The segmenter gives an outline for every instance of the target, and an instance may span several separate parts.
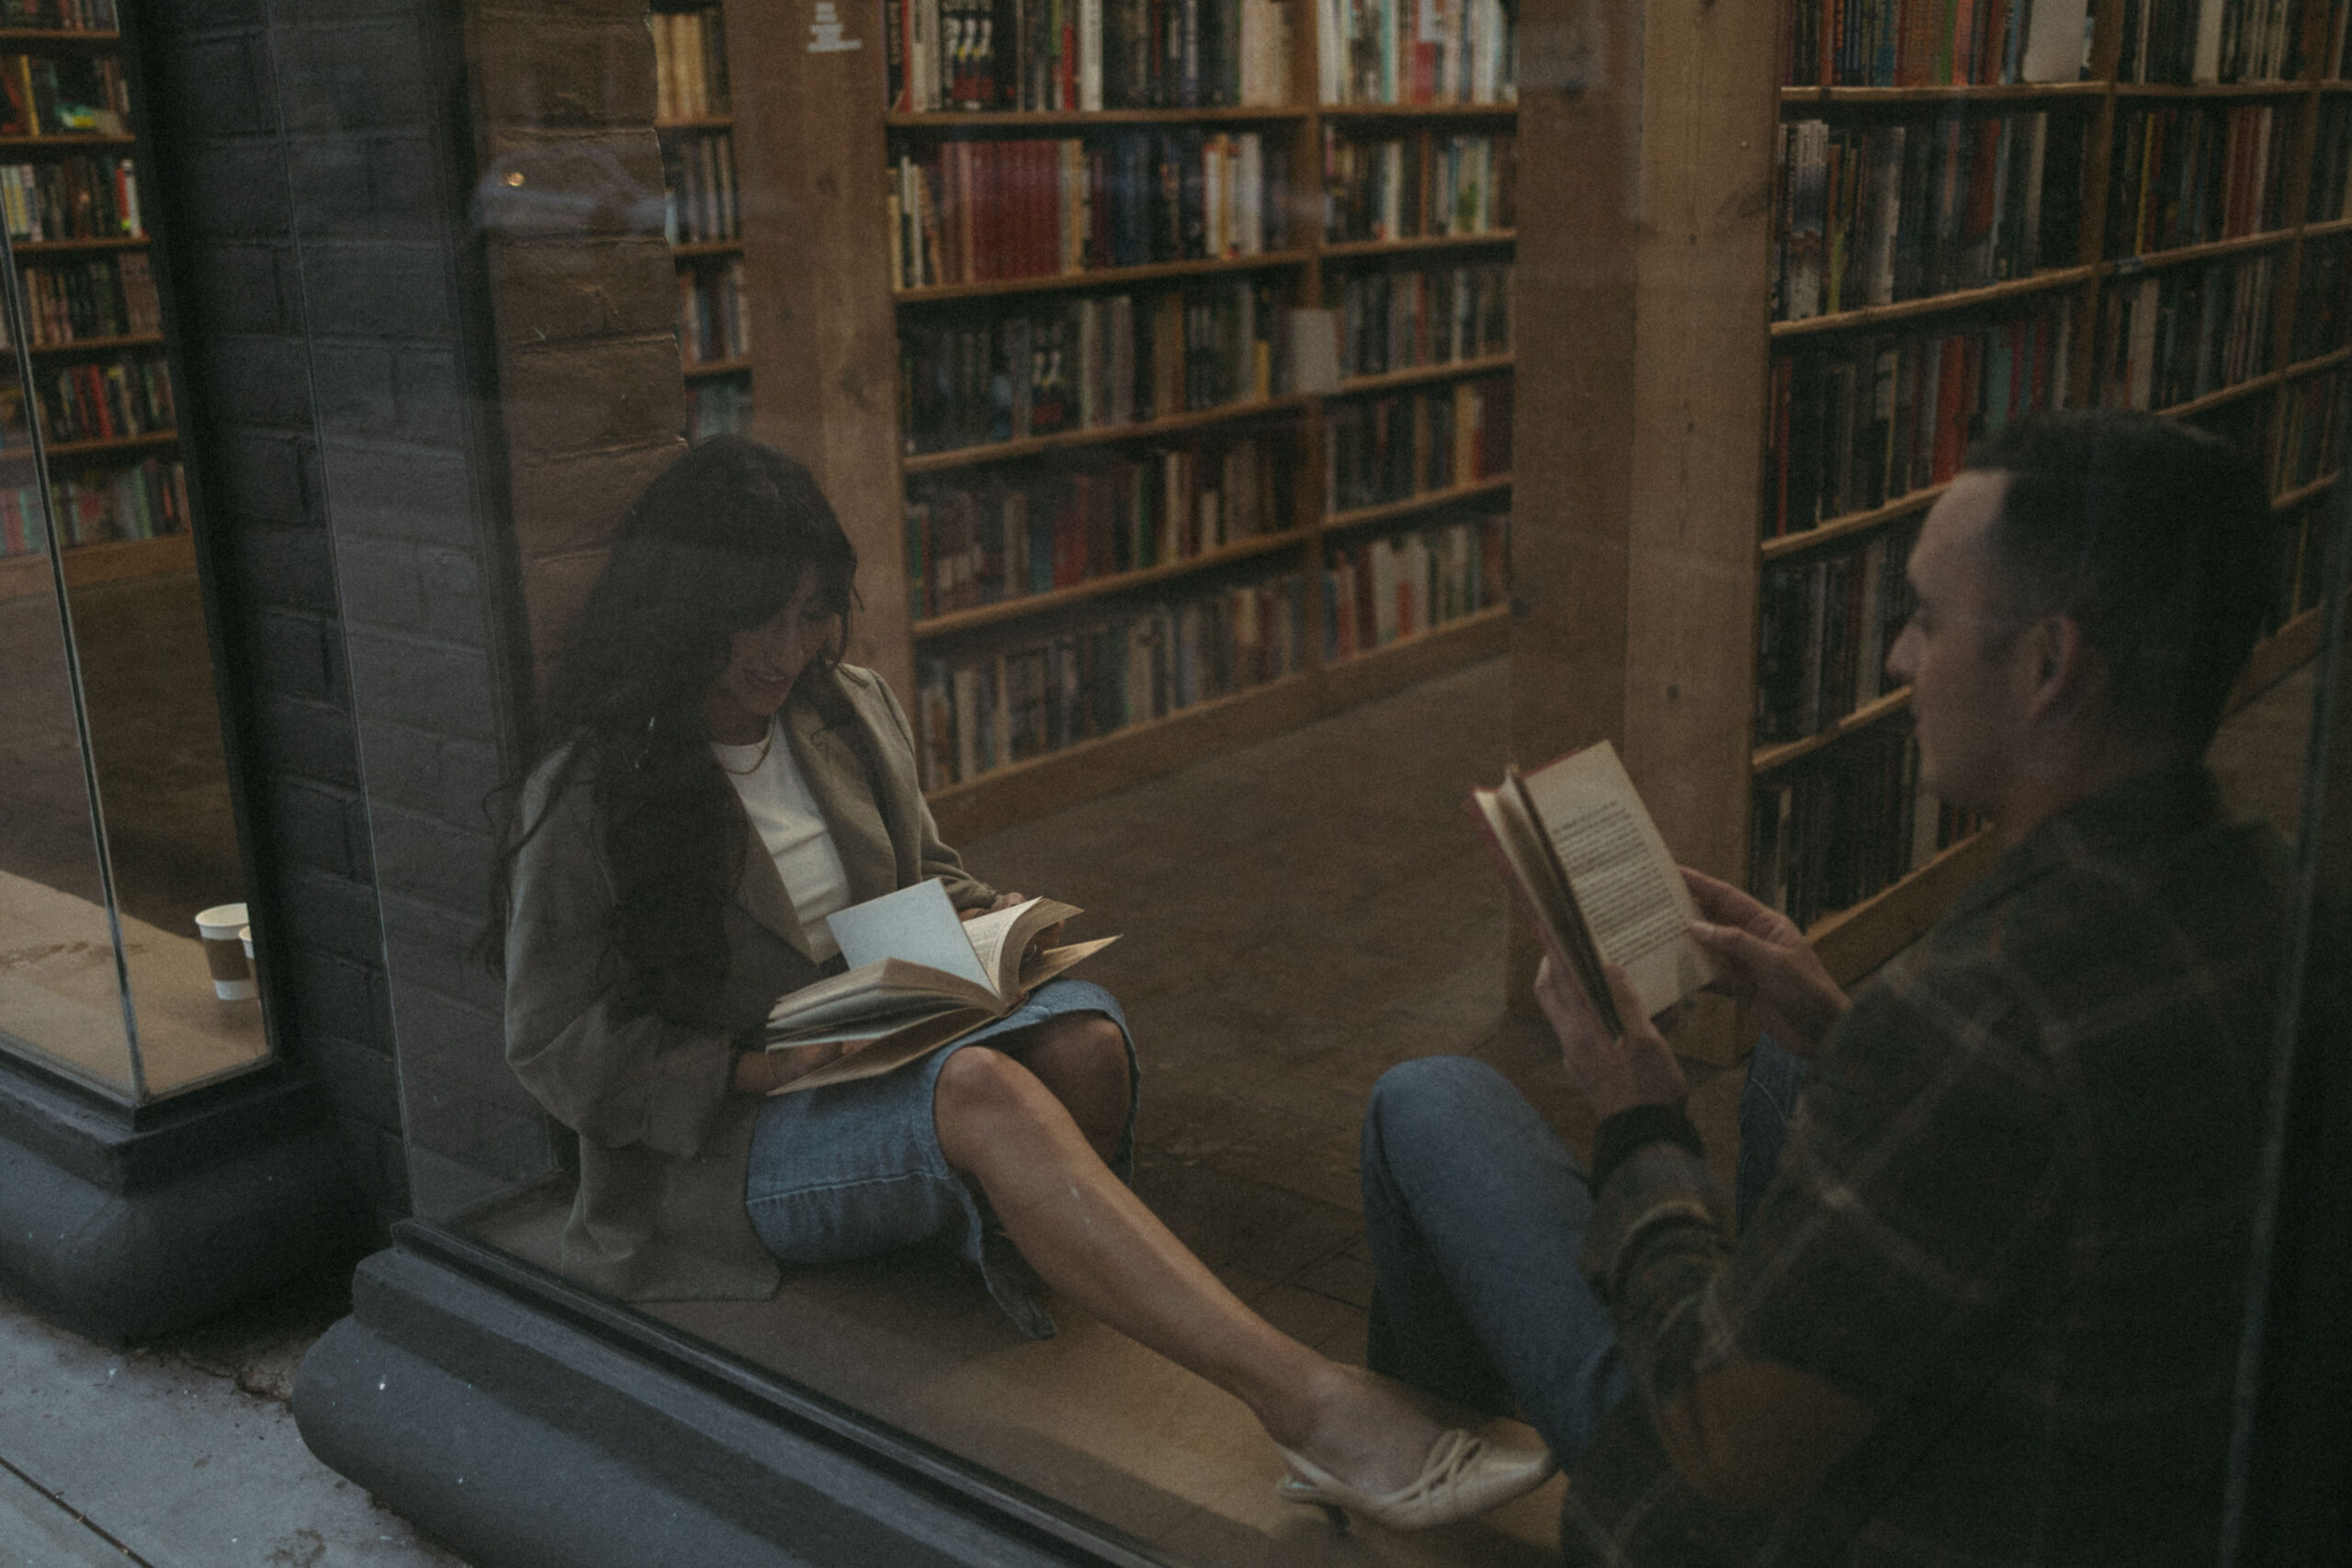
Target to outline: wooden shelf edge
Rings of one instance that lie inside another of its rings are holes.
[[[2290,381],[2324,372],[2352,362],[2352,347],[2337,349],[2313,358],[2291,364],[2280,374],[2281,379]]]
[[[1939,102],[2002,101],[2102,97],[2110,85],[2102,81],[2065,83],[1960,84],[1935,85],[1893,86],[1822,85],[1781,87],[1781,101],[1784,107]]]
[[[1511,352],[1477,358],[1447,362],[1343,378],[1327,396],[1337,398],[1374,394],[1401,387],[1512,371],[1516,356]]]
[[[69,589],[195,570],[193,536],[184,532],[143,540],[111,541],[68,547],[64,554],[65,577]],[[44,553],[0,557],[0,602],[51,591],[52,581],[49,557]]]
[[[1310,111],[1301,105],[1253,105],[1181,108],[1125,108],[1092,111],[1041,111],[1023,110],[887,112],[882,118],[886,129],[945,132],[966,130],[1080,127],[1124,124],[1194,124],[1265,122],[1304,119]]]
[[[1880,696],[1842,716],[1833,727],[1800,739],[1759,748],[1751,753],[1751,774],[1761,776],[1824,749],[1906,709],[1910,694],[1907,685]]]
[[[1287,394],[1274,398],[1233,403],[1127,424],[1094,426],[1010,441],[908,456],[902,459],[903,471],[910,475],[950,471],[1076,448],[1151,439],[1254,418],[1305,411],[1311,401],[1306,395]]]
[[[690,381],[752,373],[755,362],[748,358],[696,363],[682,363],[681,369],[684,378]]]
[[[1805,935],[1833,978],[1842,987],[1850,988],[1935,925],[1953,900],[1985,873],[1998,858],[1998,847],[1992,829],[1986,828],[1939,852],[1934,859],[1864,901],[1819,919]]]
[[[2108,260],[2098,265],[2110,276],[2120,279],[2150,271],[2288,245],[2297,240],[2302,231],[2283,228],[2256,233]]]
[[[2162,417],[2177,419],[2188,418],[2271,389],[2281,384],[2286,378],[2280,372],[2267,372],[2200,396],[2154,411]]]
[[[983,297],[1091,288],[1114,288],[1169,279],[1302,266],[1311,258],[1310,251],[1288,250],[1245,256],[1193,260],[1115,268],[1102,268],[974,282],[893,289],[893,302],[904,308]]]
[[[2041,270],[2030,277],[2007,280],[1984,287],[1878,306],[1871,306],[1799,320],[1771,322],[1770,330],[1773,341],[1826,333],[1866,329],[1893,321],[1998,304],[2008,299],[2078,286],[2091,279],[2098,270],[2093,265]]]
[[[2280,679],[2317,656],[2320,650],[2324,627],[2324,606],[2316,606],[2290,617],[2279,629],[2256,644],[2228,698],[2224,712],[2234,712]]]
[[[2332,488],[2339,476],[2335,474],[2327,474],[2273,498],[2272,506],[2274,513],[2287,512],[2319,497]]]
[[[116,47],[121,43],[119,31],[79,28],[0,28],[0,46],[38,48],[69,44],[99,47]]]
[[[1318,525],[1325,534],[1351,530],[1486,496],[1499,494],[1512,489],[1513,477],[1505,473],[1442,491],[1422,492],[1402,500],[1325,515]]]
[[[729,114],[695,117],[678,117],[665,119],[658,118],[654,121],[654,129],[659,132],[706,132],[731,130],[734,118]]]
[[[1758,556],[1769,563],[1846,539],[1932,507],[1949,487],[1949,480],[1917,490],[1876,508],[1830,519],[1805,529],[1761,540]]]
[[[48,133],[50,134],[0,136],[0,152],[36,152],[51,148],[68,150],[135,146],[136,138],[129,134],[72,133]]]
[[[739,254],[744,250],[741,239],[727,240],[682,242],[673,243],[669,248],[673,258],[683,260]]]
[[[1407,236],[1392,240],[1327,242],[1320,247],[1320,254],[1325,259],[1339,260],[1401,254],[1475,246],[1515,244],[1518,237],[1515,228],[1463,234]]]
[[[2325,238],[2346,233],[2352,233],[2352,216],[2305,224],[2300,231],[2304,239]]]
[[[131,435],[66,443],[49,443],[44,449],[44,456],[52,461],[99,457],[111,453],[125,453],[153,449],[175,444],[179,439],[177,431],[174,429]],[[0,454],[0,463],[13,464],[30,461],[32,455],[30,447],[13,447]]]
[[[2314,85],[2307,79],[2278,79],[2234,83],[2205,83],[2184,85],[2116,82],[2113,92],[2118,98],[2132,98],[2205,100],[2256,97],[2301,96],[2311,92]]]
[[[13,239],[11,244],[18,256],[33,256],[88,251],[123,250],[144,248],[151,243],[150,237],[143,235],[118,236],[82,236],[46,240]]]
[[[1382,119],[1476,118],[1517,118],[1520,107],[1515,101],[1490,103],[1400,104],[1325,104],[1317,106],[1317,114],[1325,118]]]
[[[54,355],[103,353],[133,348],[163,346],[165,339],[159,333],[75,340],[65,342],[40,343],[29,345],[29,352],[35,355]]]
[[[1458,620],[1342,663],[1317,667],[1009,766],[936,791],[929,798],[944,838],[959,844],[1151,777],[1170,773],[1223,751],[1277,735],[1453,669],[1504,654],[1508,644],[1508,613],[1498,608]]]
[[[943,638],[981,627],[1037,615],[1066,607],[1303,545],[1316,536],[1313,528],[1295,528],[1244,539],[1185,559],[1088,580],[1040,593],[1023,595],[912,621],[910,633],[918,642]]]

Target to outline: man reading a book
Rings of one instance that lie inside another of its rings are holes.
[[[1480,1065],[1442,1057],[1403,1065],[1376,1088],[1364,1129],[1366,1213],[1379,1272],[1373,1365],[1474,1404],[1522,1408],[1573,1470],[1563,1530],[1570,1562],[2016,1564],[2211,1562],[2215,1552],[2264,1118],[2286,886],[2275,834],[2222,818],[2202,757],[2257,630],[2267,592],[2269,509],[2256,467],[2205,434],[2144,415],[2093,412],[2016,421],[1980,446],[1928,516],[1907,568],[1918,604],[1888,663],[1909,684],[1926,782],[1943,801],[1991,818],[2004,854],[1925,939],[1849,1000],[1789,921],[1736,888],[1692,873],[1700,939],[1781,1047],[1806,1062],[1776,1167],[1734,1239],[1713,1188],[1675,1056],[1612,969],[1623,1034],[1614,1038],[1555,959],[1536,982],[1569,1074],[1600,1117],[1589,1179],[1516,1092]],[[1743,1142],[1771,1143],[1781,1131],[1743,1106]]]

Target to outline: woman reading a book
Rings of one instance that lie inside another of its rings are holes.
[[[1135,1062],[1118,1003],[1100,987],[1067,977],[1047,982],[997,1021],[890,1073],[779,1094],[839,1048],[763,1049],[763,1027],[776,1000],[840,967],[825,915],[933,877],[967,916],[1018,902],[972,877],[938,833],[920,790],[907,719],[878,676],[838,661],[853,593],[855,553],[808,470],[772,448],[725,436],[695,446],[639,497],[568,642],[548,695],[548,750],[522,784],[486,947],[505,976],[508,1059],[526,1087],[580,1138],[579,1187],[560,1247],[566,1270],[588,1284],[632,1300],[763,1298],[779,1285],[779,1265],[831,1262],[936,1240],[974,1263],[1007,1315],[1035,1337],[1052,1333],[1022,1263],[1085,1310],[1243,1399],[1285,1455],[1284,1495],[1409,1529],[1469,1516],[1539,1483],[1552,1467],[1543,1452],[1503,1450],[1435,1423],[1367,1372],[1329,1362],[1251,1314],[1130,1191]]]

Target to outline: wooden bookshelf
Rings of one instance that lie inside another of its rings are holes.
[[[1525,761],[1611,737],[1678,854],[1717,875],[1745,879],[1754,784],[1820,765],[1907,714],[1908,692],[1888,691],[1799,741],[1760,746],[1752,740],[1763,573],[1830,557],[1917,520],[1945,491],[1938,483],[1763,538],[1770,363],[1779,355],[1968,329],[2052,299],[2070,309],[2073,336],[2058,378],[2076,405],[2093,395],[2102,306],[2112,291],[2151,273],[2270,254],[2268,336],[2250,372],[2162,412],[2251,423],[2265,457],[2275,451],[2290,393],[2309,376],[2343,374],[2352,353],[2340,345],[2290,366],[2298,270],[2309,240],[2352,231],[2352,220],[2305,224],[2321,96],[2347,86],[2322,80],[2326,5],[2306,7],[2301,79],[2179,89],[2118,84],[2121,0],[2095,0],[2091,65],[2085,81],[1963,86],[1784,86],[1780,36],[1784,7],[1599,0],[1596,16],[1571,0],[1526,0],[1522,28],[1599,40],[1590,59],[1549,62],[1551,80],[1521,76],[1518,400],[1511,753]],[[2084,138],[2075,254],[2043,256],[2030,276],[1793,321],[1770,321],[1780,123],[1905,124],[1980,108],[1987,113],[2064,112]],[[2186,102],[2274,108],[2282,207],[2267,231],[2122,259],[2108,257],[2105,228],[2120,113]],[[1857,979],[1928,929],[1994,854],[1982,833],[1951,845],[1875,894],[1817,920],[1811,932],[1834,974]],[[2317,648],[2317,617],[2306,611],[2257,648],[2244,690],[2268,683]],[[1700,1010],[1677,1046],[1718,1061],[1746,1045],[1729,1010]],[[2325,477],[2278,495],[2281,516],[2293,516],[2334,482]]]
[[[171,375],[162,332],[40,339],[65,327],[60,317],[92,321],[138,322],[162,301],[140,298],[150,234],[119,232],[135,212],[109,197],[118,164],[131,170],[134,186],[151,171],[135,133],[139,122],[128,97],[107,104],[105,84],[120,80],[104,62],[122,51],[122,38],[113,30],[0,28],[0,51],[29,57],[70,58],[104,89],[88,96],[59,91],[56,116],[67,100],[120,117],[121,133],[47,129],[44,93],[19,108],[30,133],[0,136],[0,156],[34,164],[37,185],[25,193],[26,225],[97,230],[10,239],[38,367],[38,395],[17,385],[17,351],[0,346],[0,381],[12,390],[9,447],[0,453],[0,481],[30,535],[40,536],[40,492],[47,486],[55,533],[87,541],[64,546],[54,567],[46,552],[0,557],[0,600],[51,592],[58,576],[69,590],[138,579],[195,573],[196,556],[185,517],[176,515],[175,468],[185,390]],[[40,419],[46,471],[37,470],[19,420]],[[146,424],[139,433],[91,437],[87,431]],[[78,176],[58,164],[87,159]],[[155,217],[152,189],[141,218]],[[119,367],[124,376],[109,386],[104,377]]]
[[[1328,553],[1453,524],[1454,511],[1486,513],[1509,505],[1510,476],[1492,475],[1341,512],[1325,493],[1326,449],[1336,401],[1446,396],[1451,386],[1514,373],[1511,353],[1491,352],[1348,378],[1328,393],[1286,390],[1135,420],[917,454],[901,426],[899,329],[988,321],[1047,301],[1131,292],[1141,301],[1189,285],[1265,278],[1282,305],[1335,306],[1347,274],[1485,266],[1510,262],[1517,237],[1507,228],[1343,243],[1326,240],[1320,172],[1326,126],[1366,141],[1402,137],[1420,158],[1431,139],[1510,132],[1518,117],[1513,104],[1317,104],[1316,7],[1295,4],[1287,102],[1182,108],[889,110],[882,14],[867,4],[841,8],[854,50],[811,53],[805,19],[738,4],[726,8],[738,173],[761,201],[746,204],[742,246],[751,293],[760,299],[824,299],[825,310],[763,311],[752,347],[755,434],[810,461],[859,548],[865,602],[849,657],[880,670],[916,713],[919,668],[1031,645],[1138,607],[1278,577],[1303,579],[1306,611],[1299,670],[934,789],[933,806],[950,836],[966,836],[1045,812],[1505,649],[1506,613],[1493,604],[1342,660],[1326,660],[1320,583]],[[1264,252],[900,287],[885,203],[900,149],[920,152],[950,142],[1195,129],[1211,135],[1255,133],[1288,159],[1285,237],[1267,232]],[[1176,560],[921,616],[906,593],[909,500],[1099,470],[1104,459],[1261,436],[1272,439],[1281,525]]]
[[[748,415],[753,360],[749,356],[729,355],[724,324],[729,270],[744,254],[740,235],[741,175],[730,156],[722,163],[703,159],[703,143],[716,141],[730,151],[736,140],[726,80],[726,28],[721,0],[658,0],[645,19],[654,42],[658,87],[655,128],[661,141],[674,225],[671,253],[682,290],[679,328],[682,371],[687,384],[688,437],[742,426]],[[741,383],[742,402],[732,423],[705,421],[700,412],[703,393],[725,394],[728,383]],[[710,316],[718,354],[698,358],[688,333],[699,330],[688,321],[689,298],[696,319]],[[717,237],[695,233],[711,209],[738,211],[736,235]],[[755,300],[745,296],[734,303],[747,331]],[[704,47],[707,39],[718,41],[716,60]]]
[[[65,581],[69,589],[124,581],[195,572],[194,541],[189,534],[182,533],[148,539],[102,542],[71,547],[63,555]],[[0,557],[0,601],[52,592],[51,559],[43,553]]]

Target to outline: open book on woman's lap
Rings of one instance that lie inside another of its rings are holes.
[[[774,1052],[839,1047],[839,1059],[793,1079],[777,1092],[788,1093],[879,1075],[917,1059],[1007,1014],[1035,989],[1109,944],[1115,937],[1049,948],[1033,948],[1037,939],[1083,911],[1056,900],[1038,898],[966,920],[959,918],[935,878],[837,912],[827,919],[849,969],[785,997],[771,1010],[763,1037]]]

